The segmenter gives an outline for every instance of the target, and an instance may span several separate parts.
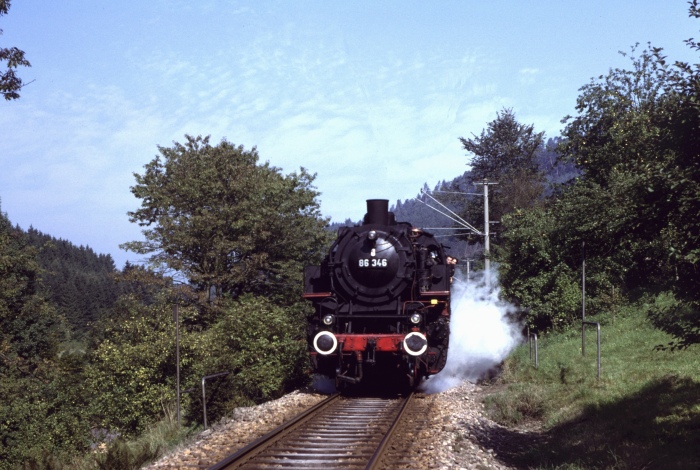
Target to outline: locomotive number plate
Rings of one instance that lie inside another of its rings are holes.
[[[373,258],[371,259],[359,259],[359,267],[365,267],[386,268],[388,265],[388,259],[381,259]]]

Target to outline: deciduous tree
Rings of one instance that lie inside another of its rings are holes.
[[[6,70],[0,72],[0,92],[7,101],[20,98],[19,92],[24,85],[22,79],[16,75],[16,69],[19,67],[29,67],[30,63],[25,57],[25,53],[16,47],[11,47],[7,48],[0,48],[0,64],[6,64]],[[10,6],[10,0],[0,0],[0,17],[8,13]],[[2,35],[2,29],[0,29],[0,35]]]
[[[129,213],[130,220],[144,227],[145,241],[134,241],[123,245],[126,249],[149,255],[151,263],[182,273],[192,285],[206,293],[215,288],[217,293],[237,296],[244,292],[266,295],[289,295],[301,288],[303,264],[312,262],[327,246],[326,220],[321,217],[317,200],[318,193],[312,185],[314,177],[304,169],[287,175],[268,163],[260,164],[257,150],[236,146],[224,139],[216,146],[209,145],[209,138],[187,136],[184,144],[174,143],[173,147],[159,147],[160,154],[147,164],[143,174],[135,174],[137,184],[132,187],[133,194],[142,201],[141,209]]]

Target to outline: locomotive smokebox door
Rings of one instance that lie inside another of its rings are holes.
[[[388,200],[382,199],[367,200],[367,211],[362,225],[350,228],[339,234],[337,244],[330,254],[334,287],[347,299],[367,305],[383,305],[396,300],[398,293],[403,292],[411,285],[413,274],[412,244],[408,236],[409,224],[397,224],[393,213],[388,211]]]
[[[376,234],[374,241],[368,236],[362,244],[354,244],[348,251],[348,266],[353,279],[357,282],[358,286],[362,286],[370,288],[385,288],[391,284],[397,274],[399,266],[399,256],[393,244],[387,240],[387,233]]]

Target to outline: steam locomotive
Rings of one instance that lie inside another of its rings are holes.
[[[422,379],[443,369],[447,358],[450,324],[450,285],[455,266],[448,261],[444,248],[433,235],[406,222],[396,222],[394,213],[388,211],[388,201],[381,199],[367,200],[367,212],[361,225],[341,228],[327,255],[320,265],[306,267],[304,297],[313,303],[316,312],[308,318],[308,339],[310,359],[316,373],[335,379],[337,389],[365,381],[401,383],[414,388]]]

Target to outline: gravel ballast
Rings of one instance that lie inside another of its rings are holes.
[[[426,468],[451,470],[462,469],[510,469],[499,456],[512,455],[519,443],[527,441],[526,433],[503,428],[486,417],[481,399],[485,391],[483,387],[468,382],[464,382],[458,386],[434,395],[434,415],[429,429],[425,429],[418,433],[413,448],[423,456]],[[223,452],[231,453],[266,433],[310,406],[324,399],[325,395],[307,391],[296,391],[278,399],[256,406],[235,409],[231,416],[217,423],[210,429],[201,433],[189,443],[171,451],[168,455],[143,468],[153,469],[200,468],[217,462],[211,460],[214,455]]]

